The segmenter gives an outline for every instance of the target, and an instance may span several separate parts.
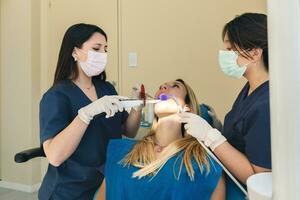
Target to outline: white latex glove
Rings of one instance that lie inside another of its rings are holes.
[[[197,115],[193,113],[186,112],[182,113],[177,114],[180,118],[180,122],[185,124],[184,127],[188,134],[192,135],[194,137],[198,140],[202,142],[204,142],[205,145],[209,147],[214,151],[215,148],[220,145],[226,141],[226,139],[217,129],[213,128],[202,118],[198,115]]]
[[[208,112],[209,115],[212,119],[213,127],[219,130],[220,131],[222,131],[223,126],[221,121],[219,120],[217,115],[214,109],[214,108],[209,105],[205,104],[209,109]]]
[[[106,113],[106,118],[113,117],[116,112],[120,111],[120,113],[124,109],[121,105],[119,101],[121,99],[127,99],[127,97],[125,97],[114,95],[110,95],[112,96],[104,96],[99,99],[82,108],[78,111],[78,115],[81,120],[87,124],[89,124],[95,115],[97,115],[101,113]]]

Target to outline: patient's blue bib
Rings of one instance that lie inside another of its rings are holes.
[[[222,174],[222,168],[213,160],[209,158],[210,167],[210,171],[206,176],[206,169],[201,173],[195,161],[192,161],[195,172],[194,177],[194,181],[191,181],[187,173],[185,166],[183,166],[179,179],[176,179],[181,161],[182,156],[180,155],[177,161],[178,156],[174,156],[168,160],[164,166],[155,177],[151,176],[143,177],[142,179],[132,178],[133,173],[139,169],[133,166],[125,167],[119,163],[133,147],[136,141],[125,139],[119,139],[115,140],[111,140],[108,147],[106,164],[105,168],[106,190],[106,200],[124,200],[122,199],[130,200],[140,199],[143,200],[154,200],[152,199],[161,200],[195,200],[193,199],[202,200],[209,200]]]

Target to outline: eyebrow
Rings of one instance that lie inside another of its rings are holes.
[[[173,84],[175,84],[175,83],[182,86],[183,87],[185,87],[183,83],[179,81],[174,81]]]
[[[99,45],[100,46],[105,44],[98,43],[93,44],[95,45]],[[104,45],[107,46],[107,44]]]
[[[170,85],[168,86],[176,84],[181,86],[181,87],[185,88],[184,84],[182,84],[182,83],[178,81],[173,81],[175,82],[171,82],[165,83],[159,86],[160,89],[163,85]]]

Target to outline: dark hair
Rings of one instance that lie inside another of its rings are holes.
[[[226,33],[233,50],[237,50],[237,47],[241,49],[246,51],[245,53],[247,57],[252,58],[247,52],[255,48],[261,48],[263,51],[262,56],[263,54],[263,61],[267,71],[268,71],[268,49],[267,26],[267,17],[265,14],[253,13],[244,13],[243,15],[237,16],[232,20],[225,25],[223,29],[222,35],[222,39],[224,40]]]
[[[56,69],[54,79],[53,86],[63,80],[72,79],[76,79],[78,76],[78,70],[76,62],[72,56],[73,51],[74,47],[81,48],[84,42],[86,42],[93,34],[97,32],[103,35],[107,41],[107,36],[105,32],[99,27],[95,25],[80,23],[81,24],[76,24],[69,27],[64,36],[61,46],[60,50]],[[101,74],[95,77],[102,80],[106,80],[106,74],[104,70]]]

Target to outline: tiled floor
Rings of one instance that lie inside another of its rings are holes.
[[[37,200],[37,193],[29,193],[17,191],[4,188],[0,188],[0,200]]]

